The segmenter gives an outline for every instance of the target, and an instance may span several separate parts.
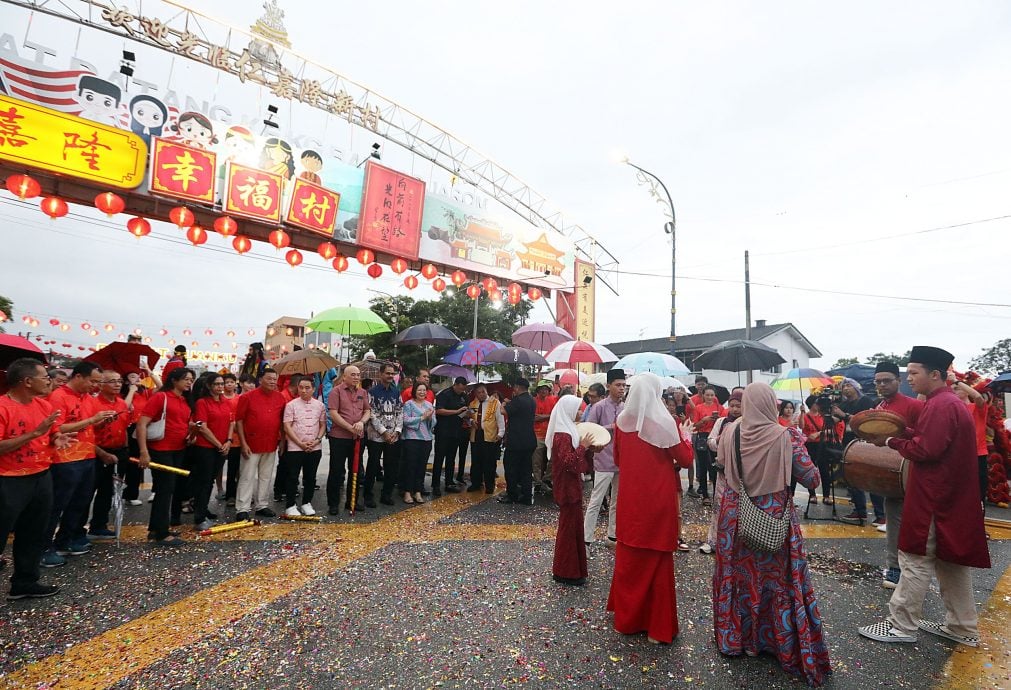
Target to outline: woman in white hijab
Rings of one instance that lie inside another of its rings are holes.
[[[552,470],[553,496],[560,509],[553,564],[553,580],[563,584],[580,586],[585,584],[588,573],[583,529],[582,510],[583,489],[580,475],[592,466],[589,436],[580,437],[575,421],[581,399],[572,394],[560,397],[550,416],[545,442]]]
[[[671,643],[678,633],[673,554],[677,547],[680,484],[676,467],[690,467],[693,456],[691,441],[692,425],[688,423],[679,428],[661,401],[661,380],[649,372],[637,376],[623,410],[617,417],[614,438],[614,460],[621,473],[621,485],[618,495],[615,564],[607,609],[614,612],[614,628],[625,635],[646,632],[651,643]]]

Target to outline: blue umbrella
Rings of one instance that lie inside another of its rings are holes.
[[[482,364],[485,354],[506,347],[498,342],[486,339],[468,339],[460,342],[451,348],[443,358],[443,362],[464,366],[475,366]]]
[[[642,352],[626,355],[615,363],[614,367],[624,370],[628,376],[649,372],[653,373],[659,376],[666,376],[671,377],[690,374],[691,370],[680,360],[672,355],[652,352]]]
[[[1011,371],[1002,373],[990,382],[987,387],[996,393],[1011,391]]]

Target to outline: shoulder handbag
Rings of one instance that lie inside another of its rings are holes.
[[[155,441],[163,439],[165,435],[165,430],[167,411],[167,394],[163,394],[164,398],[163,410],[160,418],[156,421],[148,422],[146,439],[149,441]],[[137,439],[137,428],[133,433],[134,438]]]
[[[740,497],[738,515],[737,535],[752,550],[771,553],[780,550],[785,540],[788,528],[789,506],[785,506],[782,518],[775,518],[756,506],[749,496],[745,487],[740,445],[740,426],[735,429],[734,439],[736,464],[740,480]]]

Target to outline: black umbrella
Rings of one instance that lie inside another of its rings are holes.
[[[396,335],[392,342],[396,345],[454,345],[461,340],[451,331],[442,325],[431,323],[422,323],[403,330]]]
[[[786,361],[776,350],[757,341],[738,339],[721,342],[705,351],[695,359],[694,366],[698,369],[713,369],[733,372],[769,369]]]
[[[1011,371],[1002,373],[987,385],[995,393],[1011,392]]]
[[[482,364],[497,363],[542,366],[548,366],[547,360],[540,354],[532,350],[521,347],[508,347],[492,351],[485,355]]]

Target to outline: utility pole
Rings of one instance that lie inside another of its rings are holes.
[[[474,306],[473,325],[472,338],[477,339],[478,325],[478,317],[479,309],[480,293],[477,298],[474,299]]]
[[[751,340],[752,327],[751,308],[750,279],[750,270],[749,253],[746,249],[744,255],[745,277],[745,314],[746,318],[745,339]],[[753,371],[748,369],[747,376],[747,381],[749,384],[753,382]]]

